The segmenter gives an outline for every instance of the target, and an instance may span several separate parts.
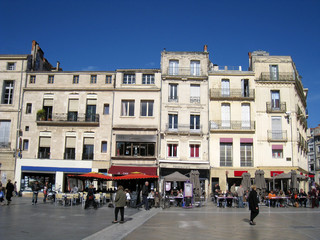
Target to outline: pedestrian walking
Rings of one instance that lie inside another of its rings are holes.
[[[17,182],[15,180],[14,185],[14,190],[15,196],[18,196],[17,186]]]
[[[249,206],[249,210],[251,211],[250,218],[250,225],[255,225],[257,224],[253,221],[259,213],[259,201],[258,196],[256,190],[256,186],[254,185],[251,187],[252,189],[249,194],[248,200]]]
[[[48,194],[49,187],[48,182],[46,182],[44,188],[43,189],[44,199],[43,197],[43,202],[46,203],[46,201]]]
[[[32,201],[32,205],[38,204],[37,203],[38,196],[38,192],[39,192],[41,188],[38,181],[34,181],[36,182],[32,185],[33,196]]]
[[[123,190],[123,186],[119,185],[116,193],[115,202],[115,220],[111,223],[118,223],[118,214],[120,210],[120,214],[121,218],[120,223],[124,223],[124,208],[126,204],[127,198],[125,192]]]
[[[241,183],[238,189],[237,188],[238,202],[238,208],[244,208],[243,200],[244,194],[244,190],[242,186],[242,185]]]
[[[7,204],[8,206],[11,202],[11,199],[13,195],[14,189],[14,185],[12,184],[10,179],[9,178],[6,186],[6,194]]]
[[[4,203],[4,195],[5,197],[3,186],[2,188],[2,184],[1,183],[0,190],[0,204],[3,205],[4,205],[3,201]]]
[[[146,210],[149,210],[148,198],[149,190],[149,183],[150,182],[146,181],[144,186],[142,188],[142,198],[143,198],[141,203],[136,206],[138,208],[142,206],[143,205],[144,205]]]

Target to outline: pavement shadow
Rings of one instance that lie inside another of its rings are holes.
[[[250,221],[251,220],[244,218],[246,219],[242,219],[243,222],[249,223]]]

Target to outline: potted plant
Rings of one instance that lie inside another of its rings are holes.
[[[46,111],[43,109],[41,109],[37,111],[37,120],[41,120],[41,121],[45,120],[46,115]]]

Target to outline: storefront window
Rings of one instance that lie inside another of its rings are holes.
[[[155,143],[147,143],[127,142],[117,142],[117,146],[116,153],[117,151],[117,156],[136,156],[140,157],[145,156],[155,156]]]
[[[27,172],[29,173],[22,173],[21,181],[21,185],[20,190],[23,191],[32,191],[32,185],[36,182],[34,181],[38,181],[42,189],[46,182],[48,182],[49,186],[49,189],[53,189],[51,190],[55,191],[55,174],[36,173],[31,173]]]

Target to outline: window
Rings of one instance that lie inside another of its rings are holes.
[[[143,74],[142,84],[153,84],[155,83],[154,78],[154,74]]]
[[[11,70],[9,71],[14,70],[16,69],[16,64],[14,63],[7,63],[7,70]]]
[[[169,122],[168,120],[169,124],[169,131],[170,129],[173,130],[177,130],[178,128],[178,115],[176,114],[171,114],[167,115],[169,116]]]
[[[97,75],[91,75],[90,80],[91,85],[92,84],[96,84],[97,82]]]
[[[241,128],[244,129],[249,129],[251,128],[250,115],[250,104],[242,104],[241,107]]]
[[[152,100],[142,100],[141,103],[140,110],[141,108],[140,115],[143,116],[153,116],[153,109],[154,101]]]
[[[241,143],[240,146],[240,166],[243,167],[252,167],[253,165],[253,147],[252,143]]]
[[[135,101],[133,100],[122,100],[122,103],[121,116],[134,116],[134,105]]]
[[[190,130],[199,130],[200,128],[200,115],[190,115]]]
[[[278,66],[279,65],[270,65],[270,80],[278,80],[279,75]]]
[[[26,114],[31,114],[32,112],[32,103],[27,103],[26,106]]]
[[[25,139],[23,141],[23,149],[24,151],[28,151],[29,147],[29,140]]]
[[[53,84],[54,82],[54,76],[53,75],[49,75],[48,78],[48,84]]]
[[[79,84],[79,75],[74,75],[73,78],[73,84]]]
[[[276,90],[272,90],[271,93],[271,108],[274,109],[280,109],[280,91]]]
[[[112,76],[108,75],[106,75],[106,79],[105,83],[107,84],[111,84],[112,82]]]
[[[109,104],[104,104],[103,113],[105,115],[109,115]]]
[[[135,84],[135,74],[124,74],[123,79],[123,84]]]
[[[117,150],[117,156],[126,156],[145,157],[154,157],[155,155],[155,143],[149,143],[151,142],[146,143],[142,142],[117,142],[117,147],[116,152]]]
[[[69,160],[73,160],[75,159],[76,139],[75,137],[66,137],[65,150],[64,159]]]
[[[2,96],[2,100],[1,103],[4,104],[12,104],[13,102],[14,83],[14,81],[4,81],[3,86]]]
[[[232,166],[232,157],[233,159],[232,152],[232,143],[220,143],[220,166]]]
[[[169,75],[178,75],[179,73],[179,61],[177,60],[170,60],[169,63]]]
[[[50,159],[50,151],[51,137],[40,137],[39,140],[39,145],[38,158],[41,159]]]
[[[221,82],[221,96],[225,97],[229,97],[230,95],[230,83],[229,79],[222,79]]]
[[[35,75],[31,75],[29,81],[30,84],[35,84],[36,82],[36,76]]]
[[[78,111],[79,99],[69,99],[68,115],[67,120],[70,121],[77,122],[78,118]]]
[[[242,79],[241,82],[241,87],[242,97],[249,97],[249,80],[247,79]]]
[[[279,140],[283,139],[282,128],[281,117],[273,117],[271,118],[272,122],[272,140]]]
[[[178,84],[169,84],[169,101],[178,101],[178,94],[177,96],[178,91],[177,93]]]
[[[96,113],[96,107],[95,102],[96,104],[96,99],[93,100],[89,99],[87,100],[86,113],[86,122],[96,122],[96,120],[98,120]]]
[[[191,61],[190,64],[190,69],[191,67],[190,71],[191,69],[190,74],[193,76],[200,76],[200,61]]]
[[[168,157],[177,157],[177,149],[178,145],[176,144],[169,144],[167,145],[168,151]]]
[[[25,126],[25,131],[29,131],[29,126]]]
[[[272,158],[283,158],[283,150],[281,149],[273,149],[272,152]]]
[[[84,139],[83,152],[82,159],[85,160],[93,160],[94,158],[94,138],[90,138],[86,137]]]
[[[101,152],[103,153],[107,153],[107,141],[102,141],[101,144]]]
[[[53,99],[44,99],[43,104],[43,108],[45,111],[45,119],[44,119],[45,121],[52,120],[53,112]]]
[[[221,121],[222,119],[221,126],[222,128],[226,128],[226,129],[231,127],[230,110],[230,104],[222,104],[221,107]]]
[[[193,158],[199,158],[199,153],[200,145],[196,144],[191,144],[189,145],[190,149],[190,157]]]
[[[196,84],[191,84],[190,87],[190,103],[200,103],[200,85]]]
[[[0,120],[0,148],[7,148],[9,147],[11,143],[9,142],[10,136],[11,121],[5,120]]]

